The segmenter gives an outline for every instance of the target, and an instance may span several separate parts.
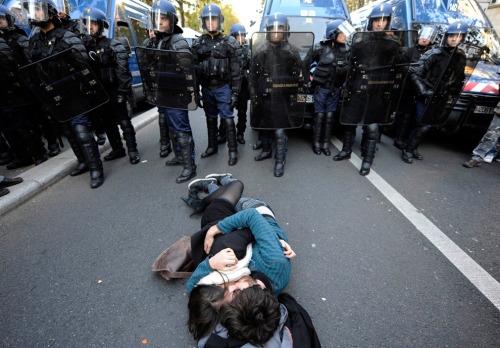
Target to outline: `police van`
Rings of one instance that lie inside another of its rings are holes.
[[[402,21],[407,30],[419,30],[422,26],[431,24],[439,28],[440,35],[436,41],[438,45],[449,24],[458,20],[464,21],[469,24],[468,42],[484,48],[488,53],[482,56],[482,60],[476,65],[475,69],[466,68],[466,74],[471,75],[446,123],[440,129],[446,133],[452,134],[460,132],[476,132],[482,135],[491,121],[496,104],[500,101],[499,87],[500,75],[500,41],[489,19],[475,0],[394,0],[390,1],[377,1],[355,11],[351,13],[352,26],[357,30],[364,30],[369,15],[373,8],[384,2],[390,3],[393,8],[395,17]]]
[[[285,14],[288,19],[290,27],[290,31],[301,32],[313,32],[315,44],[324,39],[327,25],[334,20],[339,19],[350,20],[350,15],[348,9],[344,0],[266,0],[260,26],[260,31],[265,31],[265,26],[270,15],[277,12]],[[298,102],[303,102],[307,103],[304,125],[304,128],[311,128],[314,111],[313,102],[315,100],[311,90],[307,95],[299,96]]]
[[[148,36],[147,27],[148,17],[148,13],[151,7],[142,1],[136,0],[104,0],[100,1],[82,0],[67,0],[71,10],[70,15],[71,19],[78,21],[81,15],[87,8],[92,7],[102,10],[106,15],[110,25],[109,29],[105,29],[104,35],[108,37],[116,39],[120,41],[130,53],[129,65],[132,76],[132,86],[133,92],[132,103],[134,107],[138,101],[145,99],[141,77],[135,55],[135,46],[141,46],[143,42]],[[16,24],[24,29],[30,35],[30,30],[28,23],[21,17],[21,1],[17,0],[3,0],[3,5],[7,6],[16,18]]]

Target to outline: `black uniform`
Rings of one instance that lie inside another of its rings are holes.
[[[78,175],[90,169],[91,183],[91,187],[94,188],[101,186],[104,180],[103,169],[96,141],[90,130],[91,123],[87,115],[80,115],[70,121],[63,124],[63,131],[69,142],[79,162],[78,168],[69,175]],[[86,58],[88,58],[85,48],[81,40],[74,34],[61,28],[56,27],[46,32],[42,30],[37,31],[30,39],[29,46],[29,55],[32,61],[34,62],[56,54],[71,48],[75,48]]]
[[[188,110],[173,109],[161,107],[158,108],[159,116],[160,138],[160,157],[166,157],[171,151],[169,140],[172,142],[176,157],[165,162],[169,166],[180,165],[184,166],[180,176],[176,180],[177,183],[185,182],[196,175],[195,154],[195,145],[189,119]],[[143,46],[147,48],[152,48],[180,52],[171,57],[176,61],[167,63],[175,63],[184,73],[188,74],[192,72],[193,66],[192,56],[189,45],[183,36],[181,28],[175,25],[173,33],[167,33],[156,31],[155,36],[144,41]],[[163,71],[160,65],[157,70]],[[169,56],[163,56],[163,60]],[[161,60],[157,63],[161,64]]]
[[[345,81],[348,68],[348,46],[344,43],[340,43],[330,40],[321,42],[315,46],[310,57],[306,57],[306,64],[310,62],[318,62],[313,73],[313,78],[315,114],[313,138],[313,150],[317,155],[321,154],[321,149],[328,157],[330,154],[329,145],[333,127],[334,117],[340,95],[340,88]]]
[[[94,113],[99,115],[103,122],[105,131],[108,137],[112,150],[104,159],[111,160],[125,156],[125,152],[120,135],[117,124],[121,127],[129,155],[130,163],[135,164],[139,163],[140,159],[137,147],[135,132],[127,108],[127,96],[131,95],[132,91],[132,77],[129,67],[128,59],[129,55],[125,48],[119,41],[105,37],[98,37],[100,38],[85,39],[85,44],[90,57],[91,67],[110,96],[110,101],[95,111]]]
[[[262,76],[299,76],[302,68],[302,62],[300,57],[299,50],[286,41],[281,41],[275,44],[266,41],[265,48],[258,52],[254,52],[251,63],[251,88],[255,88],[255,93],[259,94],[264,93],[259,85]],[[261,107],[263,112],[262,121],[265,129],[269,122],[265,120],[271,118],[274,124],[288,124],[288,117],[287,113],[289,101],[281,91],[272,89],[269,93],[272,98],[263,98]],[[284,168],[287,149],[287,136],[284,128],[274,129],[274,139],[276,143],[276,159],[274,173],[275,177],[281,177],[284,173]],[[273,131],[259,130],[259,139],[262,143],[262,152],[254,158],[257,162],[272,157],[271,143],[273,136]]]
[[[19,88],[15,92],[16,96],[8,97],[20,100],[18,106],[2,110],[1,125],[3,131],[14,153],[15,158],[13,162],[8,165],[8,169],[13,169],[33,164],[40,164],[46,160],[46,151],[40,137],[40,133],[35,122],[34,112],[35,108],[31,103],[34,98],[32,94]],[[0,34],[10,48],[14,64],[12,64],[10,73],[16,75],[18,67],[31,63],[28,55],[29,41],[25,31],[16,26],[11,30],[7,30]]]
[[[242,56],[240,45],[234,37],[219,33],[213,37],[209,34],[204,34],[193,42],[192,49],[197,78],[202,87],[204,111],[207,119],[208,147],[200,157],[204,158],[217,153],[217,115],[225,122],[229,154],[229,165],[235,165],[237,161],[237,153],[236,131],[232,109],[237,102],[237,97],[240,91],[241,82],[240,69],[238,58]]]

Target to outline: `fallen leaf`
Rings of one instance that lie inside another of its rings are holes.
[[[103,281],[102,280],[98,280],[98,282],[100,285]]]
[[[147,344],[147,339],[143,339],[142,342],[142,344]]]

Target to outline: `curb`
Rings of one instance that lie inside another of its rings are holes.
[[[0,199],[0,216],[4,215],[8,212],[19,206],[38,194],[51,185],[69,174],[77,163],[76,157],[72,151],[66,151],[19,175],[24,180],[21,184],[9,187],[10,193]],[[132,119],[132,123],[136,132],[143,128],[158,118],[157,108],[153,108],[140,114]],[[104,145],[99,147],[101,154],[111,148],[107,140]]]

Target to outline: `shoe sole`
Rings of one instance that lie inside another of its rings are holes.
[[[194,184],[203,180],[213,180],[213,183],[216,184],[217,184],[217,180],[215,179],[208,179],[204,178],[206,179],[198,179],[191,181],[188,185],[188,189],[190,189]]]
[[[230,173],[224,173],[220,174],[212,173],[214,174],[210,174],[205,177],[205,179],[210,179],[212,178],[218,181],[218,177],[223,177],[228,176],[232,177],[234,176]]]

